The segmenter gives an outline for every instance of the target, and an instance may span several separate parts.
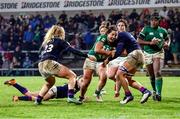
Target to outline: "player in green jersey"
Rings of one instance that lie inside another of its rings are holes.
[[[164,48],[168,48],[170,44],[170,40],[167,31],[159,26],[159,21],[160,17],[156,14],[154,15],[153,15],[150,22],[150,26],[145,26],[142,30],[139,35],[138,42],[139,44],[143,45],[143,47],[145,58],[145,62],[148,72],[150,76],[151,85],[153,89],[153,99],[159,101],[161,101],[161,94],[163,82],[161,72],[161,60],[165,59],[164,58]]]
[[[94,72],[95,72],[95,70],[99,77],[99,81],[97,89],[95,92],[97,101],[102,101],[101,95],[100,93],[102,89],[106,83],[107,78],[106,71],[106,67],[104,67],[103,68],[102,63],[107,57],[112,56],[114,56],[115,52],[114,48],[112,45],[115,40],[117,35],[117,31],[115,26],[106,26],[107,30],[105,34],[98,37],[97,38],[95,43],[91,50],[90,50],[88,54],[88,59],[87,57],[84,63],[83,70],[84,68],[83,77],[83,81],[82,86],[80,90],[80,101],[83,101],[84,97],[85,94],[90,83]]]

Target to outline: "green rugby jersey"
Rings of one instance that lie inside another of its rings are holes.
[[[98,36],[94,45],[88,53],[89,56],[91,56],[95,57],[97,62],[105,61],[104,60],[108,57],[106,56],[101,54],[97,54],[95,51],[95,47],[97,43],[97,42],[101,42],[105,45],[103,45],[103,49],[109,51],[114,49],[114,47],[113,47],[109,44],[107,39],[107,35],[101,35],[99,36]]]
[[[165,30],[165,29],[161,27],[155,28],[149,27],[151,26],[148,26],[144,27],[140,33],[140,37],[145,41],[149,41],[153,40],[153,38],[159,39],[160,42],[156,45],[144,45],[144,47],[143,47],[145,52],[150,53],[150,54],[158,52],[162,50],[164,42],[168,35],[167,30]]]

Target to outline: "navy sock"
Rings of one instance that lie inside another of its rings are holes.
[[[39,95],[37,97],[37,102],[41,103],[40,102],[42,101],[43,97]]]
[[[18,98],[19,100],[28,101],[32,101],[32,97],[28,96],[19,96]]]
[[[68,97],[70,98],[74,98],[74,89],[69,89],[68,92]]]
[[[140,92],[144,93],[146,90],[146,88],[142,87],[138,90],[140,90]]]
[[[24,94],[29,91],[24,87],[20,85],[17,83],[13,85],[16,89],[17,89],[23,94]]]
[[[131,92],[129,91],[127,92],[125,92],[125,96],[132,96]]]

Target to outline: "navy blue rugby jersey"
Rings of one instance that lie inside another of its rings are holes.
[[[41,61],[48,60],[46,59],[51,60],[59,61],[57,60],[61,58],[62,58],[63,53],[68,51],[69,52],[74,53],[72,54],[78,55],[83,57],[87,57],[87,54],[85,54],[78,50],[71,47],[67,41],[62,40],[58,38],[54,38],[54,39],[47,43],[47,44],[43,50],[41,52]]]
[[[128,54],[133,51],[137,49],[141,49],[139,44],[137,42],[135,38],[130,33],[126,32],[119,32],[118,35],[117,43],[118,41],[117,46],[118,47],[122,47],[121,50],[123,50],[119,52],[122,52],[125,48]]]

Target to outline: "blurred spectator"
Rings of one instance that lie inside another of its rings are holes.
[[[29,24],[28,28],[29,29],[25,31],[24,34],[23,38],[24,44],[24,48],[22,49],[26,50],[30,50],[32,48],[30,48],[32,44],[32,41],[34,37],[34,34],[32,30],[32,28]]]
[[[11,63],[10,62],[10,67],[11,69],[16,68],[21,68],[21,64],[20,61],[18,61],[16,57],[13,57],[13,59]]]
[[[13,26],[16,22],[15,17],[14,19],[14,15],[11,15],[9,20],[9,24]]]
[[[173,60],[174,64],[178,64],[179,63],[178,59],[177,55],[178,57],[178,53],[180,53],[180,32],[179,27],[176,27],[175,31],[173,33],[173,37],[171,45],[171,51],[173,55]]]
[[[86,46],[86,48],[88,51],[91,47],[92,49],[92,47],[94,43],[94,37],[90,31],[86,32],[86,33],[84,37],[84,42]]]
[[[91,30],[94,28],[95,24],[96,17],[94,15],[90,10],[90,12],[88,16],[87,25],[88,23],[88,29]]]
[[[33,67],[32,64],[33,66],[32,62],[29,57],[27,53],[26,56],[23,62],[23,66],[21,67],[26,68],[32,68]],[[25,76],[30,75],[30,71],[28,70],[26,71],[25,72]]]
[[[2,52],[1,54],[0,52],[0,68],[2,68],[3,62]]]
[[[160,16],[166,19],[168,19],[168,11],[166,6],[165,5],[162,9],[161,11],[160,9],[159,16]]]
[[[21,67],[22,65],[22,63],[24,55],[23,54],[20,46],[19,45],[17,46],[16,47],[13,55],[15,59],[19,64]]]
[[[155,15],[159,15],[158,11],[156,10],[158,9],[154,9],[153,14],[152,12],[153,17]]]
[[[137,9],[133,9],[129,16],[129,20],[130,19],[133,21],[137,19],[139,19],[139,15],[136,10]]]
[[[174,21],[175,11],[174,13],[173,9],[169,9],[167,14],[169,21]]]
[[[53,25],[57,23],[56,16],[55,18],[54,14],[51,14],[49,20],[50,18],[50,23]]]
[[[108,21],[112,22],[110,23],[112,24],[116,24],[115,18],[116,16],[116,14],[114,10],[111,10],[113,11],[109,14]]]
[[[4,51],[2,44],[2,41],[0,41],[0,51]]]
[[[6,69],[10,69],[10,65],[12,60],[11,59],[9,55],[10,54],[5,53],[4,56],[3,61],[2,68]]]
[[[145,19],[150,19],[151,15],[150,10],[147,8],[146,8],[142,10],[139,16],[141,21],[143,21]]]
[[[7,75],[10,76],[19,76],[20,75],[20,71],[16,70],[13,69],[16,68],[21,68],[22,67],[20,61],[18,61],[16,57],[13,57],[13,59],[11,63],[10,64],[10,69]]]
[[[35,28],[37,29],[34,31],[34,34],[33,41],[39,45],[41,44],[43,37],[42,39],[41,32],[39,26]]]
[[[22,26],[20,26],[17,33],[18,45],[23,43],[23,39],[24,31],[24,27]]]
[[[76,33],[74,36],[74,37],[70,43],[73,48],[79,49],[83,49],[84,44],[82,39],[79,33]]]
[[[159,26],[165,28],[167,31],[169,27],[169,23],[168,23],[167,19],[162,17],[159,23]]]
[[[32,67],[32,62],[29,57],[27,53],[26,56],[23,62],[23,68],[28,68]]]
[[[59,23],[62,27],[66,28],[65,27],[68,21],[67,15],[65,11],[62,11],[62,13],[59,17],[59,18],[58,25]]]
[[[170,45],[168,49],[164,49],[165,53],[163,54],[165,55],[164,60],[164,67],[169,67],[169,64],[173,64],[172,63],[173,58],[170,48],[171,47]],[[170,29],[167,30],[167,31],[170,38],[171,41],[173,37],[173,35],[172,30]],[[171,45],[173,43],[169,44]]]
[[[96,22],[97,20],[97,25],[100,26],[101,22],[105,21],[106,19],[105,15],[104,15],[102,11],[99,15],[98,17],[97,15]]]

